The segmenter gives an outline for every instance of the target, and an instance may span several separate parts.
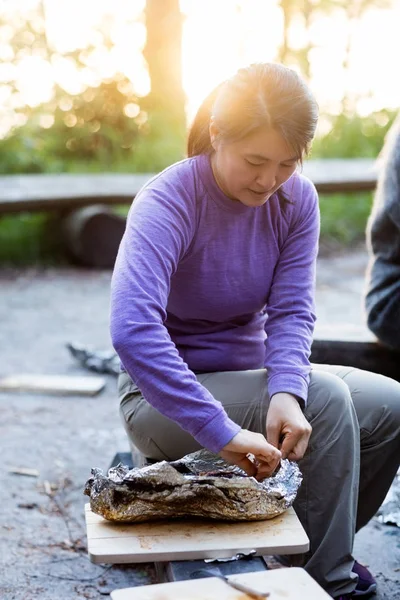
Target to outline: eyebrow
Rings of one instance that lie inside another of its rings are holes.
[[[253,158],[257,160],[264,161],[269,160],[269,158],[262,155],[256,154],[248,154],[247,157],[249,158]],[[299,158],[300,157],[296,156],[284,160],[280,162],[290,162],[299,160]]]

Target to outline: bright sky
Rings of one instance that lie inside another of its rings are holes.
[[[393,0],[391,9],[370,9],[357,24],[350,24],[340,12],[319,16],[312,25],[309,34],[314,48],[311,55],[311,85],[323,111],[334,112],[338,110],[345,90],[358,97],[357,111],[364,115],[381,108],[400,108],[400,86],[396,75],[400,53],[400,0]],[[101,21],[108,29],[115,46],[110,50],[100,49],[91,57],[95,73],[88,69],[77,76],[73,63],[63,59],[50,66],[39,56],[28,56],[22,60],[17,72],[21,100],[33,105],[47,100],[51,95],[53,83],[57,82],[73,93],[78,93],[89,80],[92,84],[121,70],[131,79],[137,93],[145,95],[149,88],[149,81],[141,51],[145,41],[145,30],[142,14],[145,0],[45,0],[48,37],[61,52],[85,45],[89,39],[95,43],[99,36],[93,30]],[[278,0],[181,0],[181,8],[185,16],[183,43],[183,81],[188,100],[188,115],[190,119],[204,96],[221,80],[233,73],[237,68],[250,62],[274,60],[282,35],[282,17]],[[13,7],[21,8],[25,11],[37,4],[37,0],[0,0],[0,9],[12,11]],[[306,34],[303,22],[300,18],[290,32],[292,45],[303,46]],[[0,28],[0,62],[10,57],[7,47],[7,27]],[[352,27],[352,46],[348,72],[344,71],[342,65],[350,27]],[[10,73],[10,68],[3,64],[0,68],[0,85]],[[8,89],[0,90],[0,106],[7,102]]]

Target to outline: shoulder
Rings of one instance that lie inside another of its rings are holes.
[[[166,227],[179,231],[184,235],[192,235],[195,230],[197,221],[196,200],[196,163],[195,159],[190,158],[171,165],[155,176],[142,188],[136,196],[131,206],[127,220],[128,227],[143,231],[158,231]]]
[[[311,180],[300,172],[296,171],[282,187],[283,192],[288,200],[287,209],[286,207],[287,216],[291,224],[301,222],[307,219],[314,218],[319,224],[319,211],[318,194],[314,185]]]
[[[300,172],[296,171],[283,186],[283,190],[286,196],[296,204],[309,203],[318,203],[318,195],[315,187],[311,180]]]
[[[185,159],[171,165],[155,176],[141,189],[136,198],[138,199],[144,195],[150,195],[153,193],[163,194],[174,193],[174,195],[181,193],[185,195],[192,195],[195,186],[196,170],[196,161],[197,157]]]

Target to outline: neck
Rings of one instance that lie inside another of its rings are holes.
[[[237,199],[229,195],[225,189],[222,183],[221,179],[219,175],[218,170],[216,163],[216,156],[214,152],[210,157],[210,161],[213,174],[215,180],[218,186],[223,193],[229,198],[235,201],[237,201]]]

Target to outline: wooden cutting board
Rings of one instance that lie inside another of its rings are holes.
[[[143,586],[118,590],[111,592],[111,600],[250,600],[250,596],[232,588],[222,580],[215,578],[209,578]],[[257,591],[271,593],[266,600],[330,600],[330,596],[301,568],[283,568],[274,570],[243,574],[230,576],[229,578],[246,585]]]
[[[113,564],[126,563],[157,562],[229,557],[239,552],[247,553],[255,549],[258,555],[275,554],[293,554],[305,552],[309,549],[309,540],[297,516],[292,508],[281,515],[270,520],[253,522],[229,523],[213,521],[191,521],[177,520],[132,524],[118,524],[107,521],[92,512],[88,503],[85,507],[89,557],[92,562]]]

